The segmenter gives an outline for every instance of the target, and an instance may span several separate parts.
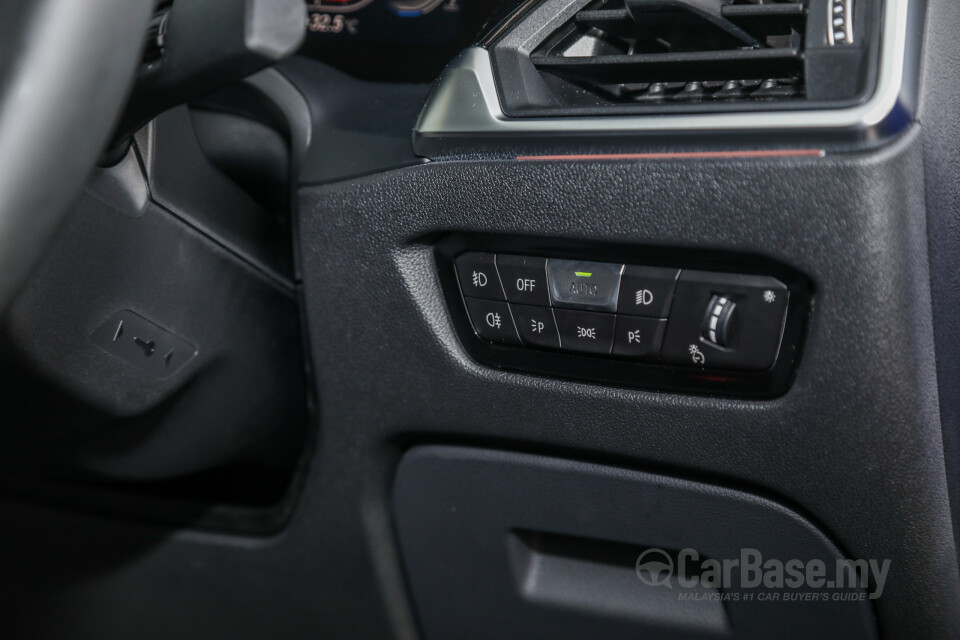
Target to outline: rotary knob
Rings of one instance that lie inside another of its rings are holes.
[[[702,337],[709,342],[720,347],[725,347],[729,343],[729,339],[732,334],[733,319],[736,305],[729,296],[714,294],[711,298],[705,313],[702,328]]]

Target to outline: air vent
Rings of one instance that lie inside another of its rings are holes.
[[[804,51],[808,9],[806,0],[599,0],[580,10],[574,17],[545,40],[530,56],[530,61],[554,89],[575,103],[593,100],[580,94],[585,91],[601,102],[639,104],[772,102],[805,98]]]
[[[865,100],[876,85],[880,19],[889,3],[907,0],[604,0],[528,0],[535,4],[487,44],[501,110],[508,117],[608,116],[639,114],[786,111],[832,109],[852,106]]]

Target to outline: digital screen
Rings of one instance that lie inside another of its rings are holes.
[[[457,36],[461,13],[461,0],[313,0],[308,3],[308,29],[310,33],[333,38],[344,37],[362,41],[390,42],[400,44],[445,44]]]
[[[364,79],[395,81],[428,81],[434,79],[442,69],[459,51],[472,44],[500,0],[306,0],[308,37],[302,53]]]

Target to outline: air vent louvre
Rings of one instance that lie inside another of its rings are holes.
[[[600,0],[585,7],[534,51],[529,59],[542,74],[585,90],[608,102],[629,103],[776,101],[804,97],[804,37],[808,10],[806,0]]]

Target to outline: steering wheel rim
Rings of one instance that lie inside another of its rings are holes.
[[[5,0],[0,3],[0,313],[5,308],[34,267],[63,216],[93,168],[119,116],[138,66],[146,28],[153,11],[154,0]]]

